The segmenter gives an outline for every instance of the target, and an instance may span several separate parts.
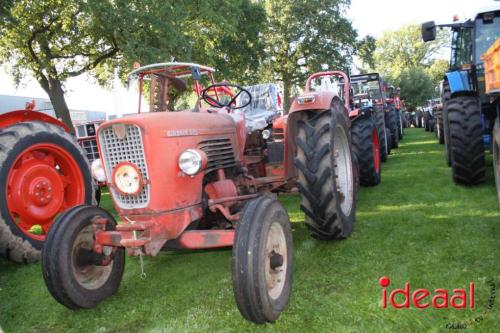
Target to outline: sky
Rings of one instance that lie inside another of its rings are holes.
[[[360,37],[370,34],[375,37],[380,36],[384,30],[396,30],[402,25],[410,23],[420,23],[433,20],[439,23],[451,22],[453,15],[458,14],[460,19],[469,18],[482,9],[500,8],[500,1],[486,0],[351,0],[351,6],[347,13]],[[79,109],[99,111],[106,111],[109,115],[131,113],[136,112],[138,99],[137,90],[133,86],[128,90],[121,86],[119,82],[115,82],[115,89],[107,90],[99,87],[92,78],[84,75],[68,80],[65,85],[66,91],[66,100],[70,109]],[[46,94],[35,80],[28,77],[22,82],[21,86],[16,88],[12,80],[3,69],[0,69],[0,95],[12,95],[48,98]]]

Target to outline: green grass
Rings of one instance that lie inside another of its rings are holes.
[[[240,316],[233,299],[230,270],[230,250],[219,251],[163,253],[145,260],[146,280],[140,280],[138,258],[128,258],[124,278],[117,294],[93,310],[73,312],[60,305],[49,295],[42,280],[39,264],[19,266],[0,259],[0,326],[7,332],[35,331],[40,332],[106,332],[263,331],[394,332],[449,331],[445,326],[448,322],[467,321],[478,316],[483,312],[489,293],[486,281],[492,278],[500,287],[500,211],[496,198],[489,159],[488,180],[486,184],[472,188],[457,186],[452,182],[449,169],[444,162],[443,146],[437,144],[433,135],[420,129],[409,129],[401,145],[383,166],[383,178],[381,186],[360,189],[355,231],[348,240],[336,242],[319,242],[310,238],[302,223],[303,215],[299,210],[297,196],[280,197],[289,212],[293,225],[295,256],[294,286],[290,305],[275,324],[260,326],[247,322]],[[475,310],[435,309],[380,309],[381,290],[377,280],[385,274],[392,279],[391,287],[401,287],[409,280],[413,289],[465,288],[471,280],[476,283],[476,306]],[[467,331],[492,332],[500,328],[500,300],[497,296],[495,307],[486,313],[482,322],[468,327]]]

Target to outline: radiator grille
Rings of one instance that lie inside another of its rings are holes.
[[[126,131],[126,137],[123,139],[118,138],[111,126],[102,129],[99,131],[102,157],[106,167],[107,176],[108,180],[111,180],[113,169],[121,162],[130,162],[135,164],[140,169],[142,176],[145,180],[149,179],[141,131],[139,127],[135,125],[125,125]],[[124,195],[112,188],[110,189],[114,199],[118,206],[125,209],[142,208],[146,207],[149,203],[150,195],[150,185],[145,183],[139,195]]]
[[[230,139],[226,138],[216,139],[201,141],[199,144],[199,148],[204,151],[207,155],[208,159],[208,164],[205,173],[221,168],[231,167],[236,165],[234,151],[232,143]]]
[[[86,156],[90,163],[99,158],[99,154],[97,144],[97,142],[95,138],[91,138],[93,139],[88,139],[80,140],[79,142],[80,146],[84,149],[85,153]]]
[[[280,141],[284,140],[284,132],[283,128],[273,128],[273,136],[274,140],[280,140]]]

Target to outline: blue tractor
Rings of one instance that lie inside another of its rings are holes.
[[[443,118],[445,153],[448,164],[452,169],[453,180],[458,184],[467,185],[475,185],[484,182],[486,178],[485,167],[485,147],[490,149],[493,129],[497,115],[496,107],[485,92],[485,81],[484,66],[481,56],[500,36],[500,8],[495,10],[479,13],[474,18],[467,21],[436,25],[433,21],[422,24],[422,37],[425,42],[434,40],[436,36],[436,27],[445,28],[450,28],[452,33],[450,66],[445,75],[441,90],[441,96],[443,108]]]

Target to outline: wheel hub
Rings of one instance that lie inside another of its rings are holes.
[[[269,296],[273,299],[277,299],[282,293],[285,283],[287,268],[287,251],[286,240],[283,228],[278,222],[273,222],[270,227],[267,238],[266,249],[266,259],[265,267],[266,285]]]
[[[62,211],[85,201],[85,188],[84,178],[77,162],[70,153],[57,144],[47,143],[38,143],[31,146],[17,156],[8,173],[6,186],[6,194],[7,205],[13,221],[22,232],[32,239],[43,241],[46,233],[49,229],[55,216]],[[41,229],[41,233],[34,232],[33,226],[38,226],[37,230]]]
[[[64,200],[64,186],[63,181],[56,169],[47,165],[38,162],[35,160],[25,163],[18,169],[11,183],[11,201],[14,205],[19,216],[26,220],[35,222],[38,224],[44,224],[43,222],[52,218],[60,209]]]

